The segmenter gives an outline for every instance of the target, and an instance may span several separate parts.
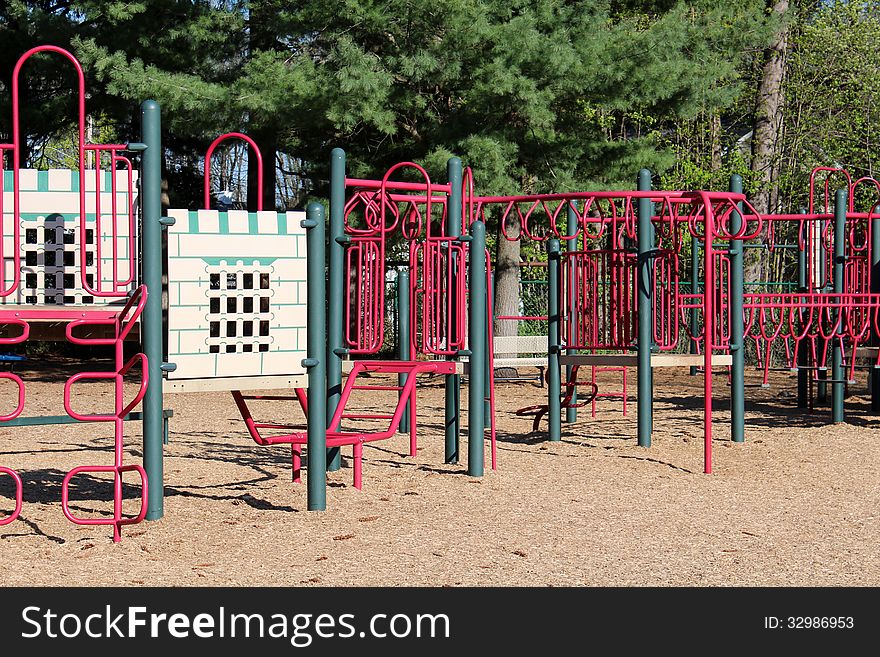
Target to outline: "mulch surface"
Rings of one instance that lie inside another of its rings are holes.
[[[715,375],[714,474],[703,475],[702,378],[660,369],[657,373],[653,447],[636,446],[635,371],[630,372],[630,401],[624,418],[620,400],[601,400],[594,419],[586,408],[575,424],[564,424],[562,442],[549,443],[544,432],[530,434],[531,419],[514,416],[516,408],[541,402],[546,391],[532,382],[497,385],[498,468],[480,478],[466,476],[467,431],[461,431],[461,464],[443,464],[443,380],[426,378],[418,394],[418,456],[409,458],[406,434],[364,448],[364,490],[353,489],[349,448],[343,448],[344,467],[329,475],[326,513],[306,512],[306,484],[292,484],[288,447],[260,447],[251,441],[228,393],[166,395],[165,405],[175,410],[165,457],[165,518],[124,528],[122,543],[113,544],[111,527],[79,527],[64,519],[60,504],[62,478],[75,465],[112,463],[112,432],[106,423],[5,429],[0,432],[0,464],[17,470],[25,481],[23,516],[0,529],[0,563],[3,585],[342,586],[670,585],[878,586],[880,579],[880,419],[872,415],[863,379],[849,389],[846,424],[832,425],[827,404],[810,413],[795,408],[796,379],[784,371],[773,374],[771,388],[761,388],[758,372],[747,373],[746,443],[731,443],[726,375]],[[25,415],[62,414],[63,379],[73,365],[21,372],[28,384]],[[85,517],[99,517],[113,507],[108,477],[82,475],[71,486],[72,508]],[[108,388],[101,382],[76,395],[82,411],[97,410],[113,401]],[[126,463],[141,463],[140,423],[128,423]],[[295,406],[266,402],[256,410],[265,417],[297,419]],[[383,392],[357,402],[361,409],[392,408],[394,392]],[[139,505],[137,475],[126,475],[126,511]],[[0,477],[0,515],[13,506],[10,477]],[[12,404],[13,384],[0,381],[1,413]],[[605,373],[603,390],[619,389],[620,379]]]

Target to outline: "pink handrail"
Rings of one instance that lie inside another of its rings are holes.
[[[42,45],[30,49],[18,59],[12,74],[12,144],[1,144],[0,150],[12,150],[13,188],[13,276],[9,287],[0,287],[0,297],[5,297],[14,292],[20,284],[20,219],[21,214],[20,183],[21,158],[20,99],[20,84],[21,70],[28,59],[38,53],[49,52],[59,54],[66,58],[73,66],[77,77],[77,115],[79,186],[79,230],[81,261],[80,276],[83,290],[95,297],[119,297],[127,295],[125,288],[134,279],[135,267],[133,260],[135,250],[133,200],[133,180],[130,162],[116,152],[128,148],[123,144],[95,145],[85,143],[85,83],[83,70],[77,59],[67,50],[53,45]],[[112,205],[112,278],[110,290],[102,289],[101,224],[101,168],[100,159],[102,151],[110,153]],[[118,243],[116,185],[115,166],[119,163],[127,164],[128,172],[129,207],[128,212],[129,229],[128,234],[129,266],[127,277],[123,280],[119,280],[118,263]],[[86,235],[86,180],[85,151],[96,152],[96,222],[95,226],[96,286],[89,285],[85,264],[87,248]],[[0,243],[0,260],[4,258],[2,242]]]
[[[29,323],[20,319],[10,318],[0,318],[0,324],[5,325],[21,326],[22,332],[19,336],[4,337],[0,337],[0,344],[15,344],[23,342],[27,340],[29,336],[29,331],[30,327]]]
[[[0,422],[3,422],[11,420],[19,416],[24,409],[25,401],[25,387],[21,378],[17,375],[11,372],[0,372],[0,379],[10,380],[17,384],[18,390],[18,400],[16,408],[11,413],[4,415],[0,415]]]
[[[137,353],[117,372],[80,372],[67,379],[64,386],[64,408],[69,416],[80,421],[108,421],[121,420],[141,402],[146,393],[149,381],[149,373],[145,354]],[[121,388],[124,375],[136,364],[139,363],[142,371],[142,378],[139,390],[131,402],[121,408],[117,408],[113,414],[83,415],[73,410],[71,404],[71,389],[74,384],[82,380],[94,380],[111,379],[116,381],[117,388]]]
[[[245,141],[253,150],[257,163],[257,190],[258,196],[256,205],[258,211],[263,211],[263,161],[262,154],[257,144],[251,137],[239,132],[230,132],[219,136],[209,146],[205,156],[204,175],[204,209],[210,209],[210,162],[213,152],[219,144],[226,140],[236,138]]]
[[[0,474],[5,474],[11,477],[14,481],[16,490],[15,495],[15,506],[11,514],[0,519],[0,527],[9,524],[17,519],[21,512],[23,500],[23,487],[21,478],[16,471],[6,467],[0,466]]]
[[[120,311],[113,318],[99,319],[80,319],[69,322],[65,328],[66,339],[74,344],[87,345],[114,345],[126,338],[143,312],[147,298],[147,291],[146,286],[141,285],[134,292]],[[84,338],[73,335],[73,331],[80,326],[115,326],[113,338]]]

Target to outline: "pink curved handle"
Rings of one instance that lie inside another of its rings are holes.
[[[120,411],[119,416],[124,417],[143,400],[149,384],[149,378],[148,361],[146,355],[142,352],[136,354],[120,369],[119,374],[122,378],[134,366],[135,362],[139,362],[142,374],[142,379],[140,388],[134,399]]]
[[[16,488],[15,499],[15,506],[13,512],[4,518],[0,518],[0,526],[6,525],[16,520],[20,514],[22,508],[23,496],[23,485],[20,476],[12,469],[0,466],[0,473],[8,475],[14,480]]]
[[[69,322],[65,328],[66,337],[71,343],[86,345],[112,345],[126,338],[144,310],[148,292],[145,286],[141,285],[136,289],[120,312],[114,318],[100,319],[82,319]],[[110,338],[88,338],[73,336],[73,330],[80,326],[115,326],[114,337]]]
[[[117,326],[117,320],[112,318],[106,319],[84,319],[74,320],[68,323],[65,328],[65,334],[68,341],[74,344],[87,345],[115,345],[118,341],[116,337],[108,338],[92,338],[78,337],[73,335],[74,329],[80,326]]]
[[[29,325],[26,321],[17,319],[3,319],[0,325],[13,325],[22,327],[22,332],[20,335],[11,337],[0,337],[0,344],[17,344],[26,341],[29,336]]]
[[[18,288],[21,279],[20,264],[20,225],[19,218],[21,214],[19,187],[19,176],[21,157],[21,138],[19,98],[20,74],[23,66],[30,57],[41,52],[51,52],[60,54],[69,60],[76,72],[78,88],[78,132],[79,142],[78,157],[81,187],[80,198],[80,216],[85,217],[84,177],[85,163],[84,147],[85,141],[85,84],[83,70],[76,58],[68,51],[56,46],[42,45],[30,49],[19,58],[13,70],[11,90],[12,98],[12,156],[13,178],[13,274],[9,287],[4,287],[0,283],[0,297],[8,296]],[[84,244],[85,220],[81,224],[81,237]],[[0,258],[3,258],[3,245],[0,243]]]
[[[217,137],[211,144],[208,149],[205,156],[204,175],[204,205],[205,209],[210,209],[210,161],[213,153],[217,146],[225,140],[235,138],[243,140],[253,149],[257,162],[257,185],[258,189],[257,210],[262,212],[263,208],[263,163],[261,151],[254,140],[245,134],[238,132],[230,132]]]
[[[140,317],[144,309],[148,294],[147,287],[141,284],[134,292],[116,318],[118,323],[117,335],[119,340],[123,340],[127,337],[135,323]]]
[[[2,372],[0,375],[0,379],[5,379],[14,381],[18,387],[18,403],[16,408],[10,414],[4,415],[0,415],[0,422],[9,421],[19,416],[23,410],[25,402],[25,387],[21,378],[16,374],[9,372]]]
[[[145,518],[148,505],[148,479],[144,469],[139,465],[134,464],[125,466],[82,466],[76,467],[69,471],[62,482],[62,510],[66,518],[76,525],[115,525],[115,532],[117,536],[120,526],[139,523]],[[69,487],[70,481],[73,477],[83,473],[109,473],[114,473],[114,514],[112,518],[79,518],[72,513],[69,507]],[[126,517],[121,516],[122,491],[121,480],[122,473],[132,471],[137,472],[141,479],[141,507],[139,512],[136,516]],[[115,535],[114,540],[118,540]]]
[[[65,382],[63,402],[66,413],[71,417],[80,421],[112,421],[123,418],[143,399],[147,390],[149,379],[146,356],[142,353],[137,353],[117,372],[84,372],[73,375]],[[143,372],[143,376],[139,390],[134,399],[117,413],[110,415],[83,415],[73,410],[71,404],[71,389],[74,384],[82,380],[91,380],[112,379],[117,380],[117,385],[121,384],[120,378],[127,373],[136,362],[139,362]]]

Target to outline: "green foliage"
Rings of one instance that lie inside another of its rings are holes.
[[[832,0],[821,4],[814,14],[806,16],[793,34],[786,89],[785,134],[782,168],[784,173],[781,183],[785,195],[794,203],[805,204],[809,172],[816,166],[834,166],[848,169],[856,177],[877,175],[874,156],[876,127],[880,121],[880,64],[877,59],[877,45],[880,41],[880,2]]]
[[[678,155],[667,135],[696,116],[730,107],[741,93],[743,61],[765,41],[769,30],[760,0],[718,6],[708,1],[635,3],[598,0],[330,0],[320,3],[288,3],[269,0],[232,2],[158,0],[148,3],[78,1],[65,15],[51,17],[66,28],[59,45],[69,45],[82,61],[95,90],[90,104],[121,125],[120,134],[136,129],[136,103],[149,96],[161,102],[169,146],[176,159],[170,171],[192,176],[208,140],[223,131],[272,132],[278,149],[303,161],[302,172],[315,196],[326,194],[328,149],[338,145],[347,149],[352,176],[377,176],[397,160],[421,161],[439,180],[445,176],[445,158],[454,152],[473,168],[482,193],[532,192],[629,187],[640,167],[669,171]],[[48,19],[36,3],[12,3],[38,33]],[[172,190],[192,186],[186,180],[171,181]]]

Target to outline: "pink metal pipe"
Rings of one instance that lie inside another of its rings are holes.
[[[25,320],[14,318],[2,318],[0,322],[5,325],[13,325],[20,326],[22,330],[21,334],[17,336],[5,337],[0,337],[0,344],[15,344],[23,342],[27,340],[29,336],[29,325]]]
[[[848,190],[852,188],[852,183],[850,175],[845,169],[820,166],[813,169],[810,175],[809,184],[809,207],[808,214],[814,214],[814,208],[815,181],[817,173],[826,171],[829,175],[825,177],[824,189],[825,187],[824,212],[830,212],[830,202],[831,198],[829,185],[831,176],[836,173],[842,174],[846,178]]]
[[[142,353],[137,353],[117,372],[80,372],[67,379],[64,386],[64,408],[69,416],[80,421],[112,421],[123,418],[142,401],[147,389],[149,379],[146,356]],[[116,393],[121,396],[122,392],[122,381],[125,374],[136,364],[140,364],[142,371],[142,378],[139,390],[131,402],[123,407],[121,406],[122,400],[118,399],[118,407],[113,414],[95,415],[83,415],[73,410],[71,403],[71,387],[80,380],[92,380],[111,379],[116,382]]]
[[[383,181],[351,178],[346,178],[345,182],[346,188],[375,189],[411,191],[434,191],[441,192],[445,194],[451,193],[451,188],[449,184],[443,184],[427,182],[423,183],[404,182],[400,181],[384,180]],[[392,167],[386,175],[403,166],[413,166],[424,171],[421,167],[410,162],[405,162]],[[441,198],[445,201],[445,195]],[[442,200],[439,196],[436,200]]]
[[[145,518],[148,505],[148,481],[144,469],[139,465],[134,464],[125,466],[118,464],[111,466],[81,466],[74,468],[67,473],[62,483],[62,511],[69,521],[75,524],[84,526],[113,525],[114,529],[113,541],[118,543],[121,539],[121,526],[140,523]],[[72,478],[83,473],[114,473],[114,512],[112,518],[81,518],[74,515],[69,507],[69,485]],[[131,471],[137,472],[141,478],[141,505],[139,513],[132,517],[123,517],[121,508],[122,500],[122,473]],[[121,461],[121,454],[117,452],[117,461]]]
[[[18,399],[16,409],[5,415],[0,415],[0,422],[3,422],[11,420],[19,416],[23,410],[25,403],[25,386],[21,378],[17,375],[11,372],[0,372],[0,379],[10,380],[17,384],[18,392]]]
[[[258,196],[256,205],[258,211],[263,211],[263,161],[261,152],[257,144],[251,137],[239,132],[230,132],[217,137],[209,146],[205,156],[204,174],[203,178],[204,182],[204,209],[210,209],[210,163],[212,155],[217,146],[225,140],[237,138],[246,142],[253,150],[257,163],[257,190]]]
[[[23,485],[20,476],[13,470],[6,467],[0,466],[0,474],[5,474],[9,476],[13,479],[16,488],[15,497],[15,506],[11,514],[0,519],[0,527],[9,524],[17,519],[22,509],[23,497]]]
[[[13,193],[14,209],[13,243],[14,247],[13,261],[14,273],[13,280],[9,288],[0,289],[0,296],[6,296],[19,287],[20,279],[20,229],[18,220],[20,216],[20,201],[19,176],[21,163],[20,100],[20,75],[23,65],[32,55],[42,52],[51,52],[60,54],[69,60],[74,67],[77,77],[78,103],[78,157],[80,181],[79,202],[81,220],[79,229],[81,254],[84,261],[87,248],[85,237],[86,226],[85,151],[94,151],[97,155],[95,174],[98,181],[96,188],[96,274],[97,286],[90,285],[85,274],[85,267],[81,269],[81,285],[88,294],[99,297],[114,297],[125,296],[126,292],[123,288],[134,278],[133,255],[129,256],[129,274],[126,281],[118,281],[118,256],[116,210],[116,183],[113,175],[113,228],[112,232],[113,248],[113,279],[110,291],[101,288],[101,215],[100,182],[101,171],[100,156],[101,151],[108,151],[111,156],[111,171],[115,171],[115,163],[126,160],[116,155],[116,151],[127,148],[123,144],[104,145],[86,145],[85,140],[85,85],[82,67],[70,52],[55,46],[43,45],[31,49],[21,56],[14,69],[12,82],[13,136],[12,150],[14,187]],[[134,254],[134,215],[130,206],[129,211],[129,253]],[[129,163],[129,198],[133,200],[131,171]]]
[[[75,57],[69,52],[56,46],[42,45],[28,50],[18,59],[12,74],[12,92],[13,208],[13,274],[10,286],[0,289],[0,296],[7,296],[18,288],[20,281],[20,218],[21,214],[20,197],[21,140],[19,99],[20,73],[25,62],[32,56],[41,52],[52,52],[60,54],[68,59],[74,67],[77,76],[78,92],[78,158],[80,173],[80,235],[81,243],[85,243],[85,159],[84,155],[85,133],[85,86],[83,70]]]
[[[711,474],[712,470],[712,361],[713,350],[714,322],[714,290],[715,286],[713,242],[715,237],[715,232],[713,208],[709,193],[700,193],[704,210],[704,337],[703,345],[704,349],[704,473]]]

